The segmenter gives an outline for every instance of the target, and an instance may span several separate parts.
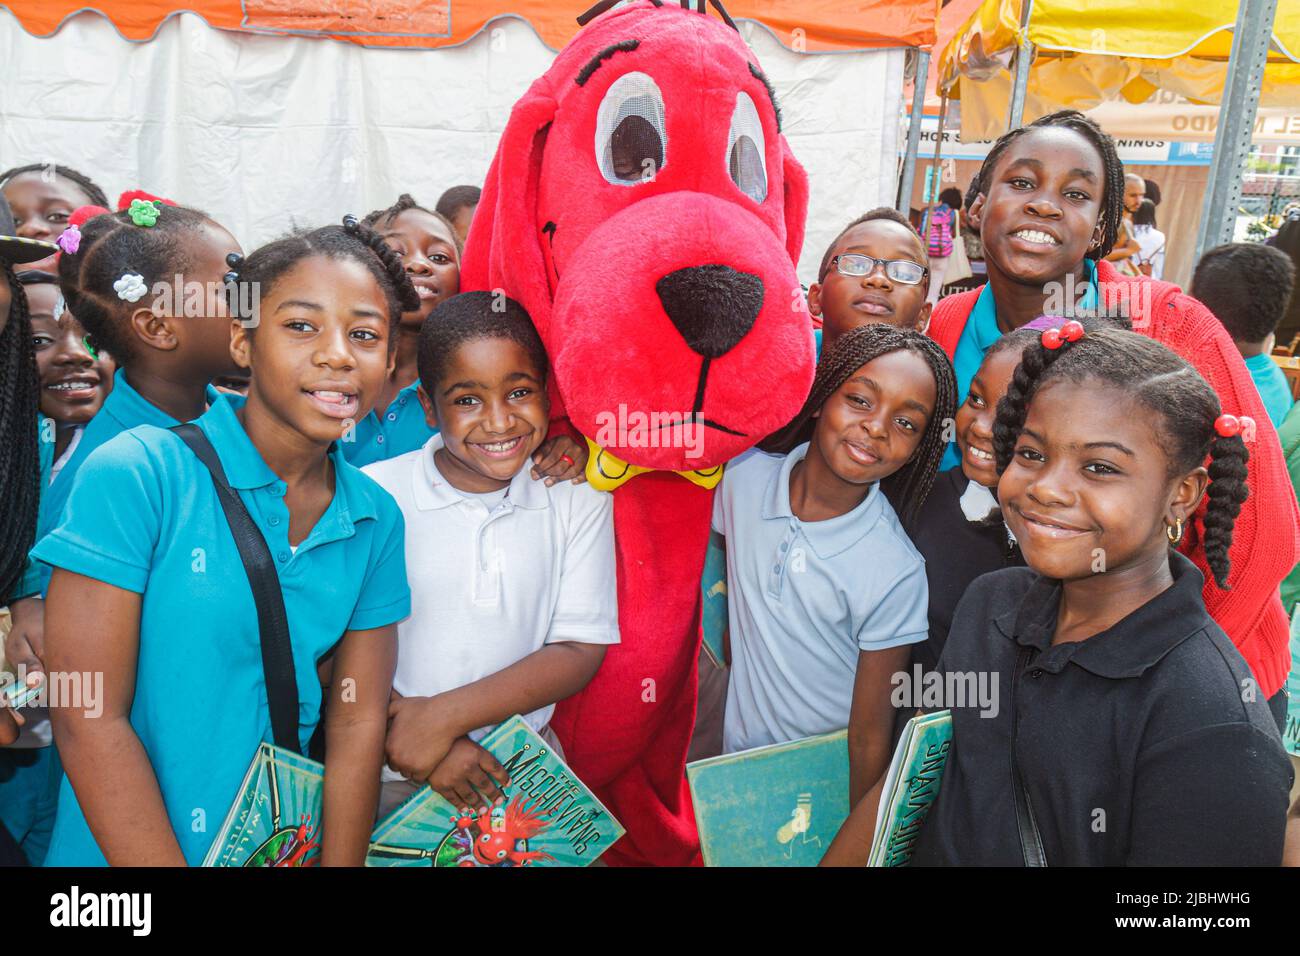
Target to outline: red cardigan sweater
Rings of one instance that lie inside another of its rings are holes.
[[[1289,623],[1279,597],[1279,584],[1300,559],[1300,514],[1277,436],[1246,367],[1228,332],[1205,306],[1170,283],[1120,275],[1107,261],[1098,262],[1100,302],[1111,305],[1127,301],[1134,330],[1163,343],[1193,365],[1217,393],[1224,412],[1253,417],[1257,432],[1248,463],[1249,496],[1235,524],[1231,550],[1230,591],[1220,591],[1209,572],[1202,547],[1204,503],[1198,511],[1193,534],[1184,538],[1183,550],[1205,576],[1203,595],[1208,612],[1230,637],[1252,669],[1264,699],[1280,691],[1290,670]],[[946,297],[935,306],[928,333],[951,358],[981,289],[976,289]]]

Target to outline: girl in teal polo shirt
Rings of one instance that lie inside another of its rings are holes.
[[[175,433],[146,425],[119,436],[92,453],[77,476],[62,521],[33,552],[55,568],[46,603],[46,655],[50,671],[86,675],[81,698],[52,709],[56,736],[67,773],[46,865],[191,865],[202,861],[259,744],[272,739],[255,603],[234,540],[206,468]],[[257,312],[231,324],[231,353],[251,374],[248,397],[221,396],[198,421],[274,557],[287,615],[298,689],[300,742],[304,750],[319,720],[323,701],[317,667],[332,650],[334,679],[328,713],[321,863],[360,865],[374,817],[395,654],[395,624],[409,612],[400,511],[385,491],[346,462],[337,443],[345,422],[365,414],[382,388],[391,364],[394,326],[416,298],[396,256],[373,232],[350,218],[338,226],[274,242],[238,264],[236,291],[258,289]]]

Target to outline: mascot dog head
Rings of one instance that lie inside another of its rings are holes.
[[[553,360],[558,398],[574,427],[627,462],[651,468],[693,470],[721,464],[789,421],[808,395],[814,364],[811,324],[793,265],[802,244],[807,201],[806,175],[789,152],[772,88],[734,27],[690,9],[644,0],[601,15],[583,29],[517,103],[496,153],[468,241],[461,281],[465,289],[501,289],[528,309]]]

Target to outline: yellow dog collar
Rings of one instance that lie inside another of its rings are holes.
[[[590,438],[586,438],[589,450],[586,472],[588,483],[597,490],[611,492],[633,477],[656,469],[629,464],[593,442]],[[674,472],[704,489],[713,489],[722,478],[724,464],[709,469]]]

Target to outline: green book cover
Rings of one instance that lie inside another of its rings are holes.
[[[725,538],[716,532],[711,531],[701,583],[703,647],[718,667],[724,666],[723,636],[728,624],[727,577]]]
[[[324,770],[323,764],[263,742],[259,747],[227,816],[203,862],[208,867],[297,867],[318,865]]]
[[[909,862],[926,817],[938,794],[946,762],[951,748],[952,728],[951,711],[945,710],[912,718],[901,737],[884,780],[868,866],[884,867],[904,866]]]
[[[704,861],[706,866],[816,866],[849,812],[847,730],[835,732],[688,763],[687,772]]]
[[[625,832],[622,826],[524,720],[516,715],[497,727],[479,743],[499,760],[510,776],[505,805],[463,815],[427,785],[380,822],[372,834],[366,865],[379,867],[522,866],[585,866],[591,864]]]

